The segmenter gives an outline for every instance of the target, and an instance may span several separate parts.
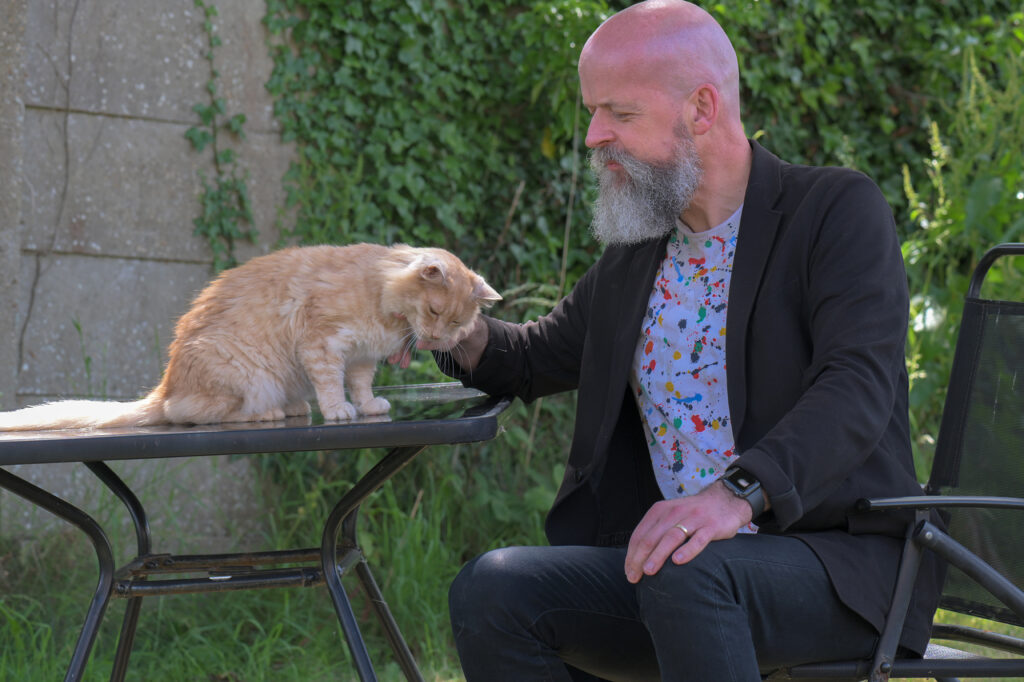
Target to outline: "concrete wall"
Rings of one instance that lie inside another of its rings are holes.
[[[56,398],[86,396],[131,400],[158,383],[175,321],[212,275],[210,250],[204,238],[192,236],[201,188],[199,170],[213,176],[212,151],[195,152],[183,134],[199,120],[192,106],[210,102],[206,84],[210,77],[203,13],[189,0],[3,0],[0,4],[0,302],[0,406],[9,409]],[[246,141],[227,140],[251,175],[249,189],[260,244],[242,246],[237,253],[240,261],[267,251],[277,238],[276,216],[283,199],[281,180],[293,151],[280,142],[264,84],[272,71],[262,19],[266,6],[246,0],[210,0],[220,12],[213,22],[224,44],[215,50],[220,95],[226,99],[228,114],[246,113]],[[232,469],[224,484],[249,491],[255,484],[245,463],[195,462],[195,472],[180,475],[203,480],[217,467]],[[19,528],[25,519],[10,510],[10,495],[5,495],[0,532]],[[159,464],[129,467],[138,476],[162,478]],[[77,490],[76,474],[56,471],[53,480]],[[23,474],[44,479],[46,474],[28,466]]]
[[[5,371],[0,386],[4,407],[27,405],[56,397],[95,395],[121,399],[136,397],[158,382],[175,320],[211,275],[209,248],[204,239],[192,235],[201,187],[198,171],[213,175],[211,152],[196,153],[183,135],[198,119],[191,107],[209,100],[205,86],[210,76],[201,13],[190,0],[36,0],[24,4],[19,91],[22,109],[19,127],[21,169],[15,178],[21,199],[17,225],[0,227],[5,238],[15,238],[20,249],[16,272],[7,272],[12,260],[3,260],[3,280],[16,282],[17,312],[4,322],[4,347],[16,349],[16,377]],[[264,4],[237,0],[219,0],[216,28],[224,43],[214,53],[229,114],[246,113],[247,141],[230,141],[251,174],[250,189],[262,247],[243,247],[238,254],[244,261],[276,238],[275,211],[282,198],[281,178],[291,156],[279,142],[264,85],[272,69],[261,24]]]

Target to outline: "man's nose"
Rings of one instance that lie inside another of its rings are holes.
[[[586,136],[585,143],[588,148],[595,148],[606,145],[614,139],[614,136],[611,129],[607,124],[607,115],[598,109],[591,117]]]

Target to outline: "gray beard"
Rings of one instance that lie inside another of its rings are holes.
[[[606,147],[594,148],[590,154],[590,162],[598,180],[598,197],[594,204],[591,232],[600,243],[607,245],[631,245],[661,238],[676,229],[677,220],[689,205],[703,177],[703,170],[692,139],[680,136],[674,159],[664,164],[651,164],[640,161],[625,152]],[[626,177],[607,169],[605,165],[608,161],[615,161],[623,167]]]

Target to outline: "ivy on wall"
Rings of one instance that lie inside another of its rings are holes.
[[[185,135],[196,152],[203,152],[208,146],[212,151],[214,175],[211,181],[201,170],[199,174],[204,191],[200,194],[201,213],[194,221],[194,234],[205,237],[212,249],[214,270],[218,272],[237,264],[234,254],[234,245],[240,239],[255,241],[257,233],[251,226],[252,220],[251,202],[247,188],[248,172],[240,170],[236,151],[227,145],[223,133],[227,133],[235,138],[244,139],[245,114],[227,115],[226,100],[218,94],[219,73],[214,65],[214,50],[223,43],[216,32],[213,20],[218,14],[216,7],[201,0],[195,0],[194,5],[201,10],[203,17],[203,30],[207,40],[207,49],[203,56],[209,65],[210,76],[205,87],[209,96],[208,102],[194,104],[193,109],[199,116],[200,125],[188,128]]]

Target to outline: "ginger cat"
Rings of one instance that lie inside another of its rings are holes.
[[[443,249],[358,244],[347,246],[292,247],[260,257],[225,272],[204,289],[177,323],[162,382],[143,399],[128,403],[80,400],[60,401],[0,414],[0,430],[24,430],[277,420],[310,412],[309,398],[314,392],[325,420],[345,420],[388,412],[388,401],[372,395],[371,386],[378,360],[407,353],[418,337],[451,348],[468,333],[481,308],[501,299],[500,295],[456,257]],[[351,402],[346,400],[344,385],[348,387]]]

